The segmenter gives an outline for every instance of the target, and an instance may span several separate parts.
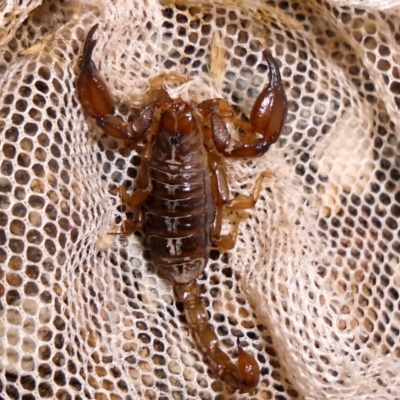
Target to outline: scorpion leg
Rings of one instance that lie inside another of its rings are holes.
[[[274,58],[269,52],[265,51],[263,53],[269,67],[269,84],[259,95],[254,104],[251,112],[249,125],[234,118],[232,109],[227,102],[221,99],[214,99],[205,101],[198,106],[204,117],[210,121],[212,133],[212,139],[217,150],[226,157],[255,157],[263,155],[269,148],[271,144],[275,143],[279,137],[284,125],[287,113],[287,100],[278,67]],[[232,140],[231,136],[226,126],[225,121],[232,122],[245,130],[245,143]],[[263,135],[258,140],[256,137],[256,133]]]
[[[225,205],[230,203],[229,196],[229,190],[225,173],[223,159],[219,154],[211,151],[209,154],[208,159],[211,172],[211,185],[215,206],[215,214],[213,223],[211,229],[211,239],[215,245],[225,250],[230,250],[234,248],[236,242],[240,220],[247,218],[247,214],[237,214],[234,223],[233,227],[230,233],[225,235],[221,235],[223,212]]]
[[[261,185],[264,178],[273,177],[272,173],[266,171],[260,174],[256,181],[255,186],[251,195],[239,195],[233,199],[229,199],[229,192],[223,159],[221,156],[214,151],[210,151],[208,159],[211,172],[211,186],[216,210],[211,232],[211,237],[214,244],[225,250],[230,250],[234,248],[237,238],[238,230],[240,222],[249,216],[245,213],[237,214],[234,223],[233,227],[230,233],[226,235],[221,235],[223,212],[224,207],[234,211],[240,211],[254,207],[259,197],[261,189]]]
[[[124,221],[123,228],[124,233],[132,233],[143,227],[144,223],[144,217],[141,205],[147,198],[151,192],[152,188],[151,182],[148,170],[148,155],[150,150],[150,146],[149,144],[145,146],[142,155],[141,164],[138,175],[135,182],[135,189],[132,194],[129,194],[124,186],[118,187],[115,192],[119,191],[121,195],[123,202],[133,209],[134,213],[133,219],[129,221]]]
[[[92,53],[98,40],[93,40],[93,36],[98,27],[97,23],[90,30],[85,41],[83,53],[79,64],[80,70],[76,86],[79,99],[84,109],[88,115],[96,119],[97,124],[104,129],[106,133],[115,138],[133,141],[138,141],[145,135],[149,128],[151,123],[154,111],[154,104],[151,103],[144,107],[139,114],[133,121],[130,126],[119,117],[114,115],[114,103],[106,83],[97,68],[92,61]]]
[[[165,82],[169,82],[175,84],[181,84],[187,82],[189,78],[179,75],[171,73],[169,74],[162,74],[151,78],[149,82],[151,89],[161,89],[165,86]]]
[[[266,171],[261,173],[258,177],[256,181],[255,186],[251,195],[239,195],[235,198],[229,201],[226,205],[227,208],[233,210],[242,210],[252,208],[254,207],[259,197],[261,189],[262,182],[264,178],[272,178],[274,175],[270,172]]]
[[[248,214],[244,213],[236,214],[233,224],[233,226],[230,233],[221,236],[222,219],[222,215],[223,209],[222,207],[216,210],[215,220],[215,224],[213,224],[211,232],[212,242],[218,247],[226,251],[232,250],[235,246],[239,230],[239,226],[241,221],[248,218]]]
[[[202,302],[200,288],[196,280],[188,284],[177,284],[174,289],[178,300],[183,303],[186,317],[188,324],[192,330],[201,350],[205,356],[206,361],[214,373],[215,373],[233,389],[238,389],[243,392],[250,392],[257,386],[260,374],[258,364],[254,357],[242,349],[238,339],[237,343],[238,349],[238,368],[233,364],[227,354],[222,351],[219,347],[217,336],[209,323],[207,311]]]

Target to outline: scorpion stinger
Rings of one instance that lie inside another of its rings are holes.
[[[136,180],[135,189],[131,195],[121,188],[124,201],[136,210],[130,225],[132,230],[141,228],[144,224],[147,245],[158,272],[171,282],[178,300],[183,303],[187,322],[208,365],[215,374],[232,388],[248,393],[257,387],[260,377],[259,365],[253,355],[243,350],[238,341],[238,365],[234,365],[227,354],[221,350],[216,334],[210,324],[207,311],[203,303],[197,279],[207,264],[212,242],[224,250],[234,248],[240,221],[246,217],[245,213],[238,214],[231,233],[222,235],[221,228],[224,207],[237,212],[253,207],[259,197],[262,180],[270,175],[266,172],[259,175],[252,195],[240,195],[231,200],[227,182],[224,157],[261,157],[278,138],[284,124],[287,110],[287,102],[276,63],[270,53],[263,53],[270,68],[270,82],[257,99],[251,113],[250,124],[236,120],[232,107],[224,99],[211,99],[198,104],[185,102],[181,99],[171,99],[166,90],[160,88],[165,77],[153,81],[154,87],[145,95],[146,104],[130,126],[114,114],[114,104],[105,83],[90,58],[96,43],[93,38],[97,24],[88,33],[80,66],[81,70],[77,80],[77,93],[84,110],[111,136],[138,144],[143,139],[149,140],[143,150],[141,169]],[[246,131],[246,139],[242,142],[233,141],[226,127],[225,122],[233,122]]]

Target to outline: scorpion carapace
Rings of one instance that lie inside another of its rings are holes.
[[[209,250],[212,242],[223,250],[232,249],[235,244],[239,223],[246,216],[238,212],[230,234],[221,235],[222,213],[224,207],[235,211],[253,207],[259,196],[262,180],[268,173],[261,174],[256,182],[254,192],[250,195],[240,195],[230,200],[223,157],[261,157],[278,138],[285,122],[287,110],[287,102],[276,61],[267,51],[263,53],[269,67],[269,83],[256,100],[252,110],[249,123],[236,119],[232,108],[224,99],[212,99],[198,103],[187,103],[180,98],[172,99],[162,87],[163,79],[171,79],[169,75],[153,81],[158,83],[151,86],[141,110],[129,125],[114,114],[114,105],[106,84],[90,59],[96,42],[93,37],[97,24],[88,33],[80,65],[80,73],[77,80],[77,91],[81,104],[88,115],[95,118],[104,131],[115,138],[125,140],[133,148],[146,139],[141,155],[142,162],[133,193],[129,196],[124,187],[120,188],[124,202],[134,209],[133,220],[126,223],[132,232],[145,226],[147,244],[157,270],[173,284],[177,299],[183,303],[187,322],[209,367],[232,388],[247,392],[256,388],[260,377],[258,363],[252,355],[244,351],[238,342],[238,366],[234,365],[226,354],[220,349],[216,334],[210,324],[206,308],[203,304],[197,279],[207,264]],[[242,142],[232,139],[226,126],[226,121],[238,125],[244,132]],[[183,79],[173,75],[173,79]]]

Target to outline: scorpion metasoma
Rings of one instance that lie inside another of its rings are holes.
[[[258,96],[252,109],[249,123],[236,119],[232,107],[223,99],[210,99],[197,104],[193,102],[188,103],[179,98],[173,100],[162,86],[163,79],[156,79],[146,95],[143,107],[129,124],[114,114],[114,104],[106,84],[91,59],[96,42],[93,37],[98,25],[94,25],[86,37],[77,80],[77,93],[84,110],[108,134],[115,138],[129,141],[133,150],[142,142],[141,166],[137,177],[133,194],[129,195],[122,186],[121,191],[123,199],[134,211],[133,217],[129,224],[132,231],[144,227],[147,245],[158,272],[172,283],[176,297],[184,306],[186,320],[209,367],[216,374],[232,388],[245,392],[255,389],[260,379],[258,363],[252,355],[242,349],[238,341],[238,366],[233,365],[227,354],[220,349],[217,337],[209,321],[207,310],[203,304],[197,279],[207,264],[211,242],[223,250],[232,249],[235,244],[240,220],[244,218],[244,213],[236,213],[232,231],[225,235],[220,234],[224,207],[234,211],[252,208],[259,197],[262,180],[269,173],[263,173],[257,178],[253,195],[240,195],[230,200],[223,157],[257,157],[263,155],[278,138],[283,128],[287,112],[287,101],[276,62],[270,53],[263,51],[264,56],[269,68],[269,83]],[[244,131],[243,140],[234,140],[227,129],[226,121],[237,125]]]

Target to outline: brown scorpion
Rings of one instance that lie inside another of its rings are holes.
[[[162,85],[153,85],[147,94],[145,105],[129,124],[114,114],[114,104],[106,84],[91,59],[96,42],[93,37],[98,25],[94,25],[88,33],[80,63],[80,71],[77,81],[77,93],[84,110],[108,134],[115,138],[130,142],[134,149],[147,138],[147,144],[143,145],[141,166],[136,180],[135,191],[130,195],[121,187],[123,200],[135,211],[129,224],[132,231],[145,227],[147,245],[158,271],[173,284],[176,297],[184,306],[186,320],[209,367],[216,374],[232,388],[245,392],[255,389],[260,379],[258,363],[252,355],[242,349],[238,341],[238,366],[233,364],[227,354],[220,349],[217,337],[209,321],[207,311],[201,299],[201,292],[197,279],[207,264],[211,242],[223,250],[228,250],[234,247],[242,214],[237,213],[231,233],[224,235],[220,234],[224,207],[234,211],[253,207],[259,196],[262,180],[266,173],[259,175],[252,195],[241,195],[230,199],[223,157],[257,157],[263,155],[278,138],[283,128],[287,112],[287,101],[276,60],[266,51],[262,52],[269,67],[269,83],[258,96],[252,109],[249,123],[236,119],[232,108],[225,100],[217,98],[204,101],[198,104],[185,102],[180,98],[172,99]],[[234,140],[227,129],[226,122],[236,124],[245,132],[241,140]]]

